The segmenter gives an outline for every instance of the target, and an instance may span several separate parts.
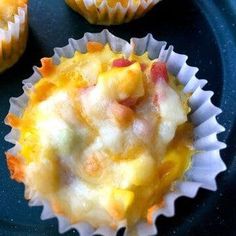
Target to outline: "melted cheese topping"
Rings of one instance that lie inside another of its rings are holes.
[[[18,9],[19,7],[23,7],[27,2],[27,0],[0,0],[0,28],[6,29],[7,27],[7,23],[14,20],[14,17],[17,13],[18,15]]]
[[[148,212],[162,202],[164,194],[169,191],[174,181],[182,177],[189,165],[192,152],[192,127],[187,120],[187,114],[189,110],[187,103],[188,96],[182,92],[182,88],[174,77],[170,75],[167,80],[159,80],[154,83],[151,79],[150,73],[153,63],[146,54],[139,56],[132,54],[129,59],[132,63],[128,66],[118,67],[113,65],[114,59],[123,58],[122,54],[112,52],[108,45],[100,46],[95,44],[88,45],[89,52],[84,54],[78,52],[70,59],[61,58],[61,62],[58,66],[53,65],[50,59],[43,59],[43,66],[40,70],[43,76],[29,95],[29,102],[21,118],[15,124],[20,131],[19,141],[21,149],[18,155],[23,157],[24,169],[24,182],[27,188],[35,191],[42,197],[48,200],[56,213],[66,216],[73,223],[85,220],[94,226],[106,225],[117,226],[120,221],[126,219],[130,225],[147,216]]]

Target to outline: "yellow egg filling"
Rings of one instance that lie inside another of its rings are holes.
[[[98,43],[91,42],[87,44],[88,52],[84,54],[78,52],[71,58],[61,58],[60,65],[53,65],[51,59],[43,59],[40,71],[42,78],[35,84],[34,88],[29,94],[29,100],[22,116],[18,118],[11,114],[8,115],[8,122],[20,131],[19,143],[22,147],[17,156],[21,163],[14,162],[14,157],[8,155],[9,167],[13,173],[12,177],[25,183],[26,187],[36,192],[50,202],[55,212],[69,218],[72,223],[86,221],[96,227],[103,225],[117,226],[120,221],[126,219],[129,225],[133,225],[141,219],[147,218],[151,224],[151,215],[162,204],[164,195],[170,190],[176,180],[181,179],[189,166],[193,152],[193,131],[192,126],[187,120],[187,115],[190,109],[187,104],[188,98],[182,91],[182,87],[173,76],[167,73],[164,64],[159,64],[158,60],[150,60],[147,54],[139,56],[133,54],[126,60],[122,54],[113,52],[108,45],[104,46]]]

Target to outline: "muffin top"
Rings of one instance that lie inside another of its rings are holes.
[[[7,26],[8,22],[13,21],[14,21],[14,17],[17,13],[18,15],[18,9],[19,7],[23,7],[27,2],[27,0],[0,0],[0,28],[5,29],[7,29]]]
[[[23,113],[19,118],[10,113],[7,118],[10,125],[20,130],[19,143],[21,147],[16,156],[7,153],[8,165],[13,178],[24,183],[30,198],[32,192],[49,201],[54,211],[68,218],[73,223],[85,221],[96,227],[103,225],[117,226],[121,220],[126,220],[130,226],[145,217],[151,223],[151,215],[162,203],[164,194],[170,191],[173,182],[182,177],[189,165],[193,151],[192,144],[192,126],[187,120],[187,115],[189,111],[188,103],[188,96],[182,92],[183,88],[179,83],[176,78],[167,72],[166,64],[157,60],[149,60],[147,53],[138,56],[133,53],[127,58],[120,53],[113,52],[109,46],[94,42],[87,42],[87,53],[76,52],[72,58],[61,58],[60,65],[54,65],[51,59],[46,58],[42,60],[42,66],[39,70],[42,76],[28,95],[29,99],[28,104]]]

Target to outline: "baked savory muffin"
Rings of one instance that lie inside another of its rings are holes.
[[[24,51],[26,45],[28,28],[27,25],[27,0],[0,0],[0,33],[1,31],[0,40],[0,73],[6,69],[10,67],[17,61]]]
[[[55,213],[64,216],[69,219],[71,223],[87,222],[96,227],[107,225],[115,227],[124,219],[130,227],[142,219],[152,220],[152,214],[163,202],[164,195],[169,191],[177,179],[181,179],[191,162],[191,157],[193,153],[193,134],[192,126],[186,117],[190,110],[188,103],[188,95],[184,94],[182,85],[167,71],[166,64],[158,60],[149,60],[147,53],[139,56],[132,53],[128,59],[121,53],[116,53],[111,50],[108,44],[104,45],[96,42],[87,42],[87,53],[83,54],[77,51],[72,58],[61,58],[60,65],[54,65],[51,59],[46,58],[42,60],[42,67],[38,69],[42,77],[28,93],[29,98],[27,106],[19,117],[9,113],[6,121],[20,132],[18,142],[21,148],[16,155],[7,153],[7,159],[12,178],[25,184],[28,199],[34,194],[49,202]]]
[[[112,0],[108,0],[104,1],[100,0],[96,0],[92,1],[88,0],[65,0],[68,5],[73,9],[78,12],[84,17],[92,24],[107,25],[115,25],[120,24],[131,21],[131,20],[136,19],[144,15],[148,11],[156,4],[161,0],[117,0],[119,1]]]

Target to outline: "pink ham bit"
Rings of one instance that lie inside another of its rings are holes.
[[[128,61],[130,60],[123,58],[118,58],[120,59],[115,59],[112,63],[112,67],[126,67],[131,65],[135,62]]]
[[[168,79],[168,74],[166,66],[166,64],[162,62],[157,61],[159,62],[154,62],[151,68],[151,80],[155,83],[160,80],[162,80],[167,81]]]

